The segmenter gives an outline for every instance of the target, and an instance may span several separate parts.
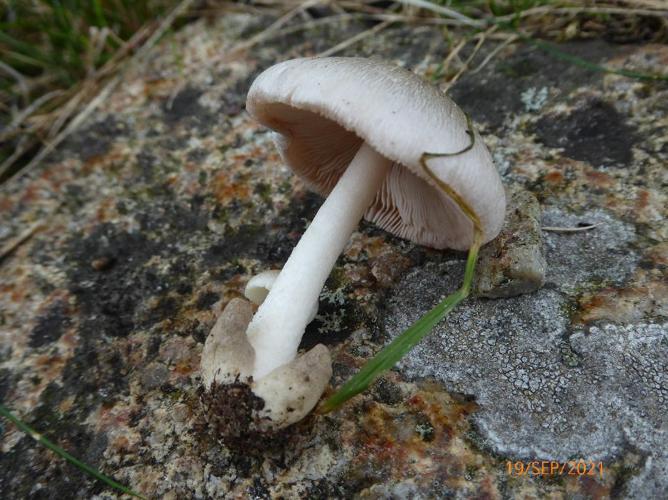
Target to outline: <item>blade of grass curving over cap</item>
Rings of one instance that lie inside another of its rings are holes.
[[[449,186],[438,178],[428,166],[426,162],[429,158],[453,156],[464,153],[471,149],[475,140],[471,118],[467,115],[468,133],[471,139],[471,144],[460,151],[455,153],[424,153],[420,161],[422,166],[425,171],[439,187],[443,191],[455,202],[471,221],[473,226],[473,240],[468,254],[462,286],[458,290],[447,297],[423,316],[365,364],[362,369],[347,382],[334,394],[325,401],[319,409],[320,413],[327,413],[339,407],[348,400],[367,389],[378,376],[395,365],[451,311],[469,295],[479,251],[482,241],[483,233],[479,219],[475,213],[463,199]]]
[[[465,113],[467,124],[467,134],[470,138],[470,143],[465,147],[459,151],[451,153],[434,153],[426,152],[422,154],[420,161],[423,168],[430,177],[438,183],[440,182],[439,187],[443,188],[440,184],[444,185],[433,173],[426,164],[426,160],[433,158],[457,156],[466,153],[474,147],[475,143],[475,136],[472,119],[468,113]],[[444,189],[450,196],[450,189]]]
[[[146,498],[123,485],[117,482],[90,466],[82,462],[59,446],[49,440],[11,413],[10,410],[0,403],[0,414],[16,425],[22,431],[33,439],[85,472],[95,478],[105,483],[109,486],[121,492],[137,498],[145,499]]]

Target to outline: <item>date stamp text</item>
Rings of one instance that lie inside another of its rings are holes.
[[[604,463],[589,460],[579,459],[565,462],[551,461],[544,460],[540,461],[506,461],[506,468],[508,475],[515,477],[528,476],[538,476],[542,477],[555,476],[597,476],[603,479],[604,471]]]

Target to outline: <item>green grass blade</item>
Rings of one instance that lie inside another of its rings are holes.
[[[441,190],[457,205],[470,220],[473,226],[473,240],[468,253],[463,283],[460,289],[450,295],[427,313],[375,356],[355,375],[322,405],[320,411],[324,413],[334,410],[349,399],[367,389],[379,375],[392,367],[404,356],[426,335],[458,304],[468,296],[472,282],[479,251],[482,241],[482,230],[478,216],[459,194],[437,176],[433,172],[426,162],[431,158],[457,156],[465,153],[472,149],[475,143],[475,132],[471,118],[466,113],[467,127],[466,133],[470,141],[466,147],[456,152],[448,153],[423,153],[420,159],[420,163],[426,174],[430,176]]]
[[[48,57],[34,46],[30,44],[17,39],[6,33],[0,31],[0,43],[4,43],[12,48],[16,51],[21,53],[33,59],[44,63],[48,61]]]
[[[433,308],[365,364],[363,368],[339,389],[336,393],[326,400],[321,408],[322,413],[326,413],[337,408],[351,398],[367,389],[381,373],[391,368],[417,344],[425,336],[451,311],[463,300],[468,296],[473,279],[480,244],[478,238],[469,250],[462,287]]]
[[[99,0],[92,0],[91,2],[96,22],[99,27],[104,27],[108,26],[107,20],[106,20],[102,6]]]
[[[13,68],[23,72],[26,68],[24,67],[27,66],[33,69],[39,69],[43,70],[51,67],[51,65],[44,62],[18,52],[12,50],[8,50],[4,52],[5,60],[11,62]]]
[[[668,75],[655,74],[638,72],[630,70],[611,68],[593,63],[579,57],[560,50],[548,43],[538,40],[527,38],[527,42],[536,46],[555,57],[592,71],[615,74],[640,80],[651,80],[660,81],[658,80],[668,81]]]
[[[544,41],[536,39],[521,32],[510,22],[493,19],[490,22],[497,25],[503,29],[510,31],[517,35],[521,40],[535,46],[549,54],[557,58],[592,71],[605,73],[616,74],[623,76],[640,80],[668,81],[668,75],[646,73],[629,70],[612,68],[597,64],[559,49],[552,44]]]
[[[57,445],[46,438],[11,413],[5,406],[0,403],[0,414],[16,425],[19,429],[38,442],[88,474],[115,489],[131,496],[144,499],[145,497],[117,482],[90,466],[82,462]]]
[[[462,291],[458,290],[436,306],[395,339],[368,362],[364,366],[361,370],[340,388],[336,393],[326,400],[321,409],[325,413],[335,409],[351,398],[367,389],[381,373],[391,368],[404,356],[450,312],[465,296]]]

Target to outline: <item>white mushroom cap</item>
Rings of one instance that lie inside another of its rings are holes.
[[[258,121],[280,133],[277,143],[284,160],[318,192],[328,195],[364,141],[395,164],[365,215],[366,219],[399,236],[435,248],[468,249],[474,239],[472,222],[435,184],[421,167],[420,160],[424,153],[450,153],[462,150],[470,143],[465,115],[452,100],[411,72],[386,62],[361,58],[306,58],[287,61],[268,68],[254,81],[248,94],[247,109]],[[429,168],[473,209],[481,221],[484,242],[493,239],[500,230],[505,212],[505,194],[498,174],[488,151],[476,132],[474,148],[460,155],[428,159]]]

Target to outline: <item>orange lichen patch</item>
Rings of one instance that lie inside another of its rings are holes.
[[[415,474],[414,466],[415,462],[414,457],[421,457],[424,453],[424,447],[417,442],[418,437],[412,430],[417,423],[412,419],[399,417],[396,412],[379,404],[374,404],[366,412],[360,423],[357,431],[360,447],[356,455],[356,461],[360,468],[370,470],[374,475],[387,474],[394,477]],[[424,474],[424,469],[419,473]]]
[[[567,476],[567,482],[566,491],[575,495],[585,493],[588,498],[597,499],[611,498],[611,490],[614,484],[611,474],[604,474],[603,477],[581,476]]]
[[[121,453],[130,451],[130,442],[126,436],[122,435],[112,440],[110,444],[110,447],[117,452]]]
[[[387,250],[392,249],[391,245],[386,242],[384,238],[375,236],[369,236],[357,231],[351,237],[350,241],[344,251],[345,257],[350,260],[355,261],[365,256],[370,257],[376,257]]]
[[[431,421],[451,437],[456,426],[469,426],[463,421],[472,413],[477,410],[478,406],[474,401],[462,400],[464,401],[455,400],[448,396],[438,384],[431,382],[425,382],[423,385],[423,391],[409,400],[409,404],[415,409],[419,410],[430,416]]]
[[[8,196],[0,198],[0,211],[9,211],[12,207],[13,205],[13,201],[9,198],[11,197]]]
[[[117,460],[126,455],[133,455],[141,452],[142,438],[139,433],[125,429],[125,433],[115,437],[111,441],[110,446],[111,450],[118,451],[118,456],[114,458]]]
[[[650,193],[646,190],[642,190],[637,193],[634,207],[636,211],[641,211],[646,208],[649,204]]]
[[[69,411],[73,406],[75,399],[72,395],[61,402],[58,406],[58,411],[62,414],[63,414]]]
[[[345,279],[355,287],[355,292],[357,292],[360,287],[369,286],[375,281],[368,266],[364,264],[355,264],[351,263],[344,267]]]
[[[158,358],[166,364],[171,366],[172,379],[181,377],[188,376],[197,370],[199,366],[200,358],[199,352],[196,348],[196,342],[190,337],[174,337],[165,342],[160,349]]]
[[[648,190],[640,190],[637,195],[633,206],[634,212],[634,216],[638,222],[647,222],[651,220],[661,220],[665,219],[666,209],[665,195],[659,191],[652,189]]]
[[[186,162],[183,168],[184,172],[192,173],[196,172],[200,169],[200,165],[194,162],[190,161]]]
[[[250,194],[250,189],[247,182],[241,182],[234,180],[225,172],[218,172],[215,176],[210,184],[210,189],[217,200],[222,204],[226,204],[235,199],[247,199]]]
[[[189,375],[196,369],[194,368],[199,366],[199,358],[196,360],[190,360],[181,362],[176,364],[173,371],[177,374],[182,376]]]
[[[476,493],[476,498],[482,500],[494,500],[503,498],[498,489],[497,484],[497,479],[495,474],[490,474],[483,477],[479,484],[479,487]]]
[[[580,302],[580,313],[574,320],[584,323],[601,320],[606,320],[618,322],[629,322],[641,320],[648,316],[668,316],[668,285],[660,281],[647,282],[644,286],[639,286],[620,289],[609,288],[592,295],[583,297]]]
[[[54,168],[54,167],[44,170],[39,176],[39,178],[45,181],[51,191],[55,192],[59,192],[62,184],[70,180],[69,176],[63,176],[63,169],[68,170],[74,167],[73,162],[69,161],[64,164],[60,164]]]
[[[96,220],[99,222],[105,222],[109,220],[115,216],[117,212],[116,209],[116,204],[115,200],[111,197],[107,197],[101,201],[96,211]]]
[[[51,379],[55,378],[60,371],[64,366],[66,360],[59,354],[50,355],[48,354],[38,355],[33,365],[40,373],[40,374]]]
[[[164,342],[160,349],[159,358],[160,359],[167,363],[171,363],[178,366],[190,363],[192,355],[195,350],[195,341],[190,337],[175,337]]]
[[[495,494],[494,481],[477,484],[472,488],[469,480],[465,479],[465,473],[473,469],[481,473],[476,476],[482,479],[488,476],[486,461],[466,444],[463,438],[469,427],[467,416],[478,407],[472,402],[453,399],[436,383],[422,383],[418,388],[414,387],[415,393],[401,404],[390,406],[369,400],[363,402],[363,412],[346,406],[342,411],[350,412],[347,417],[358,422],[345,428],[342,433],[346,442],[354,448],[353,471],[361,476],[360,480],[376,482],[389,478],[410,477],[426,484],[436,481],[451,488],[461,488]],[[387,379],[397,383],[397,377],[393,374],[387,374]]]
[[[177,185],[179,181],[179,175],[175,173],[170,173],[172,174],[167,175],[165,179],[165,184],[168,186],[173,187],[177,186]]]
[[[41,198],[40,193],[41,189],[41,183],[38,181],[34,181],[29,184],[24,190],[19,202],[25,204],[31,204]]]
[[[106,406],[104,404],[100,406],[94,419],[96,423],[96,427],[98,431],[104,431],[121,427],[126,427],[130,419],[130,409],[121,405]]]
[[[389,287],[409,268],[412,262],[402,254],[395,250],[390,249],[371,259],[370,258],[371,269],[371,273],[381,287]]]
[[[126,146],[114,144],[111,149],[111,150],[103,154],[92,156],[85,162],[80,172],[84,175],[88,175],[97,170],[106,170],[124,164],[128,157],[126,152],[122,149]]]
[[[224,302],[227,302],[233,298],[243,297],[243,291],[247,282],[249,278],[245,273],[243,274],[236,274],[226,281],[224,286],[222,298]],[[225,308],[221,301],[221,311]]]
[[[655,265],[658,271],[662,270],[665,272],[664,266],[668,266],[668,242],[664,242],[656,245],[648,249],[646,255],[649,260]]]
[[[14,303],[22,303],[26,296],[26,289],[19,286],[10,285],[6,287],[8,291],[12,293],[9,296]]]
[[[282,163],[282,160],[279,153],[276,151],[272,149],[267,155],[265,151],[265,161],[268,163],[274,164],[278,164]]]
[[[583,295],[580,299],[579,311],[574,320],[580,322],[586,323],[599,320],[606,320],[620,322],[631,322],[654,316],[663,317],[668,316],[668,282],[666,278],[666,267],[668,263],[668,243],[664,242],[653,246],[647,249],[640,265],[631,278],[629,286],[622,288],[609,287],[594,293]]]
[[[170,95],[173,91],[176,81],[175,79],[169,78],[152,78],[144,81],[143,88],[142,88],[144,96],[148,99],[152,99],[158,97],[165,97]]]
[[[148,345],[150,337],[147,332],[140,332],[142,333],[137,333],[128,338],[126,357],[129,366],[136,367],[145,363],[147,343]]]
[[[587,181],[593,185],[602,188],[608,188],[613,187],[614,181],[607,173],[587,169],[584,173]]]
[[[550,183],[551,184],[560,184],[564,181],[564,177],[562,173],[557,171],[552,171],[548,173],[547,173],[544,178],[546,182]]]
[[[60,337],[59,342],[62,345],[67,349],[71,349],[77,346],[79,338],[77,334],[74,330],[71,330],[66,332]]]
[[[249,148],[242,153],[232,154],[231,159],[236,162],[242,164],[247,160],[251,159],[266,158],[268,152],[265,148],[255,145]]]
[[[157,495],[157,491],[162,491],[160,488],[165,481],[164,476],[164,469],[157,465],[155,466],[143,466],[140,474],[135,475],[133,480],[132,489],[136,492],[147,498],[155,498],[159,497],[166,498],[164,494]]]

